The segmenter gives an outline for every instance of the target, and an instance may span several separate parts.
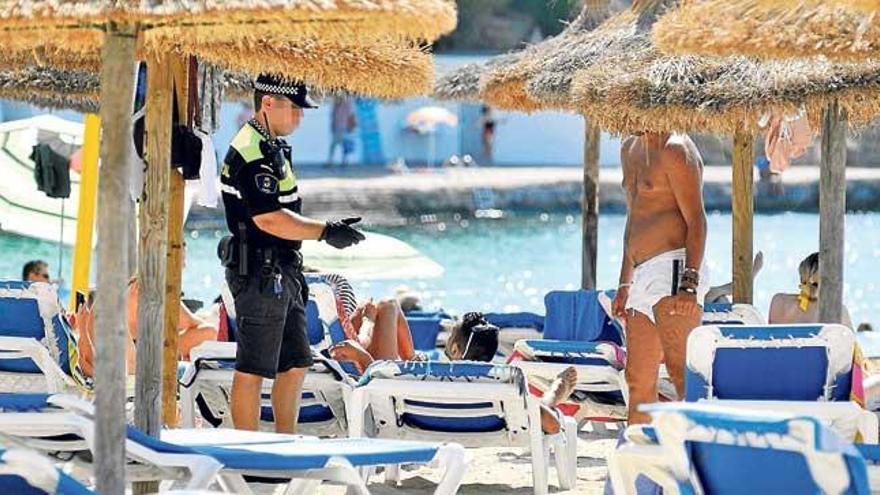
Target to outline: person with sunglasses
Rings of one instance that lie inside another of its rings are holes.
[[[820,323],[818,303],[820,274],[819,255],[817,251],[804,258],[799,266],[799,275],[800,281],[798,294],[778,293],[772,299],[768,319],[770,324]],[[844,305],[842,317],[844,325],[853,328],[849,310]]]
[[[22,280],[28,282],[50,282],[50,278],[48,270],[48,265],[45,261],[37,259],[38,260],[31,260],[24,264],[22,271]]]

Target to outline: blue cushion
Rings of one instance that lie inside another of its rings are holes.
[[[403,413],[400,418],[403,423],[409,426],[423,430],[430,431],[450,433],[482,433],[500,431],[506,427],[506,422],[500,417],[496,415],[467,417],[465,418],[453,417],[433,416],[409,413]]]
[[[620,331],[598,302],[598,292],[593,290],[578,290],[576,291],[551,291],[545,297],[546,315],[544,325],[544,339],[587,341],[609,341],[623,346],[623,339]]]
[[[437,337],[441,329],[441,322],[444,318],[438,315],[422,317],[420,316],[413,317],[407,316],[407,321],[412,335],[414,348],[421,351],[430,351],[436,348]]]
[[[41,340],[46,336],[43,321],[40,316],[37,299],[0,298],[0,314],[4,316],[0,320],[0,335],[11,337],[21,337]],[[26,373],[40,373],[39,369],[33,360],[26,359],[0,359],[0,371]]]
[[[713,368],[713,380],[714,396],[720,399],[739,400],[791,400],[814,401],[823,396],[828,364],[826,350],[822,347],[804,347],[800,348],[749,348],[745,349],[723,348],[717,350]]]
[[[529,312],[516,312],[514,313],[488,313],[484,315],[485,319],[490,323],[501,328],[532,328],[543,332],[545,318],[543,316]]]
[[[0,493],[20,495],[47,495],[47,492],[34,487],[22,478],[20,476],[8,474],[10,475],[0,475]]]
[[[43,410],[49,407],[48,400],[50,394],[34,393],[0,393],[0,410],[8,412],[30,412]]]
[[[314,300],[309,300],[306,304],[305,311],[310,345],[316,345],[322,342],[324,338],[324,330],[322,322],[319,315],[319,310],[317,304]]]

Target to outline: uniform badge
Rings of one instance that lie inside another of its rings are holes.
[[[273,194],[277,193],[278,189],[278,181],[274,175],[266,173],[261,173],[255,175],[256,186],[259,191],[266,194]]]

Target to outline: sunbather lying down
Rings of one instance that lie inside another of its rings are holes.
[[[488,324],[480,313],[466,313],[462,319],[453,326],[446,347],[446,357],[451,361],[465,360],[489,362],[494,358],[498,345],[498,328]],[[575,367],[568,367],[554,379],[541,399],[541,420],[543,433],[554,434],[560,431],[559,411],[555,408],[570,396],[577,384],[577,373]],[[337,344],[330,348],[331,357],[339,361],[352,362],[361,373],[377,359],[356,340],[348,339]],[[423,360],[424,356],[416,354],[412,360]]]

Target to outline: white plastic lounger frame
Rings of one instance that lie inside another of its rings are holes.
[[[711,307],[704,311],[702,319],[703,325],[714,324],[764,325],[767,323],[765,318],[754,306],[747,304],[732,304],[729,310],[724,311],[720,310],[712,310]]]
[[[827,371],[823,395],[816,400],[830,400],[835,380],[841,375],[851,370],[855,343],[855,336],[852,330],[840,324],[827,324],[825,325],[781,325],[728,327],[735,331],[746,331],[750,328],[754,328],[758,331],[769,329],[782,330],[791,329],[791,333],[798,335],[785,338],[747,338],[726,336],[722,326],[701,326],[692,331],[687,342],[687,368],[702,378],[707,386],[706,394],[708,398],[714,398],[713,383],[713,367],[717,350],[723,348],[739,349],[754,348],[786,348],[819,347],[827,349]],[[805,331],[797,333],[798,329]]]
[[[366,479],[359,468],[354,466],[342,455],[331,455],[320,468],[300,470],[280,469],[237,469],[232,466],[223,466],[219,460],[194,448],[192,453],[159,453],[148,444],[129,438],[126,442],[126,455],[135,462],[152,467],[148,475],[128,470],[127,481],[180,479],[184,469],[189,476],[188,489],[201,489],[216,479],[226,492],[248,495],[252,492],[244,477],[248,475],[276,478],[293,478],[286,489],[285,494],[309,494],[323,482],[334,482],[346,485],[360,495],[367,495]],[[91,450],[94,445],[94,409],[91,404],[71,396],[57,395],[49,398],[50,404],[63,408],[62,412],[0,413],[0,431],[15,432],[13,438],[30,440],[27,437],[66,434],[82,436]],[[298,452],[292,455],[321,457],[323,440],[310,437],[230,430],[222,431],[202,429],[188,430],[167,430],[172,445],[185,448],[189,445],[215,447],[239,458],[252,448],[255,455],[261,454],[260,446],[270,450],[266,453],[284,457],[286,447],[299,446],[309,454]],[[435,451],[429,465],[445,467],[444,476],[435,491],[435,495],[452,495],[458,490],[466,467],[464,449],[457,443],[425,446]],[[173,442],[174,437],[186,437],[195,434],[194,442]],[[352,447],[343,446],[340,451],[345,452]],[[346,440],[327,440],[331,442]]]
[[[349,431],[351,437],[370,437],[411,440],[442,441],[452,439],[466,447],[521,447],[531,450],[534,492],[539,495],[548,493],[548,468],[550,451],[554,454],[556,469],[561,489],[574,489],[576,484],[577,446],[577,425],[572,418],[561,416],[559,434],[545,435],[541,430],[540,408],[538,400],[527,393],[524,375],[512,366],[465,362],[453,363],[415,362],[410,363],[385,361],[374,363],[367,371],[359,386],[352,392],[349,404]],[[447,432],[418,428],[405,424],[401,418],[403,414],[462,419],[495,416],[502,418],[506,426],[502,430],[486,432]],[[405,377],[400,370],[405,368],[418,369],[445,368],[454,370],[457,365],[461,369],[468,366],[483,368],[483,376],[470,375],[460,381],[451,376],[425,381],[425,375],[416,372]],[[370,429],[365,422],[369,410],[372,420]],[[459,409],[456,404],[466,404]]]
[[[200,395],[214,415],[222,420],[220,427],[232,428],[229,401],[234,372],[232,368],[217,368],[210,365],[212,359],[234,360],[237,346],[234,342],[204,342],[191,351],[192,362],[188,364],[180,388],[182,427],[194,427],[196,411],[195,406],[196,398]],[[303,390],[311,393],[314,397],[301,400],[300,408],[316,405],[326,406],[333,412],[332,418],[326,421],[300,424],[302,433],[324,437],[347,435],[346,410],[346,401],[354,382],[340,381],[331,372],[321,369],[323,365],[317,364],[306,374]],[[273,380],[264,380],[262,394],[271,394]],[[261,421],[261,430],[274,431],[274,426],[272,422]]]
[[[819,492],[825,494],[839,494],[850,488],[851,480],[846,462],[840,449],[853,449],[836,439],[820,439],[833,433],[823,429],[816,418],[765,411],[758,413],[730,407],[719,407],[715,402],[654,404],[646,407],[653,419],[651,425],[638,425],[628,428],[625,433],[627,443],[620,446],[609,459],[609,473],[615,493],[626,495],[636,494],[636,480],[642,474],[661,486],[665,494],[702,494],[704,490],[689,457],[686,442],[704,442],[792,452],[803,456]],[[755,430],[737,425],[738,417],[749,421],[766,422],[775,426],[765,431],[762,427]],[[876,467],[868,465],[873,494],[876,490],[874,480],[879,473]],[[821,446],[827,443],[834,446],[829,452]],[[773,476],[773,473],[755,473],[756,476]],[[700,418],[694,422],[692,415]]]

